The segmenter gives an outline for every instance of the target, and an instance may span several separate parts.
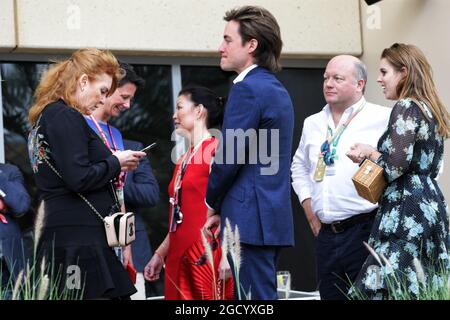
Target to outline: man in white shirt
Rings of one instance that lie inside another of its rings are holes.
[[[358,196],[351,179],[358,168],[345,154],[355,142],[360,141],[375,146],[388,124],[390,109],[366,102],[364,92],[367,76],[366,68],[360,60],[352,56],[342,55],[330,60],[325,70],[323,89],[327,104],[322,111],[305,119],[299,146],[294,156],[291,170],[294,190],[298,196],[312,230],[317,239],[316,251],[320,294],[322,299],[329,300],[346,299],[347,289],[358,273],[368,253],[362,242],[368,240],[374,216],[378,205],[369,202]]]

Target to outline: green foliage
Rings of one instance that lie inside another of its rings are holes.
[[[7,284],[5,287],[0,287],[0,300],[5,300],[9,299],[16,300],[76,300],[82,298],[84,285],[82,286],[80,281],[80,289],[69,289],[67,285],[63,282],[62,274],[59,269],[55,267],[53,254],[49,265],[43,257],[39,262],[37,251],[37,244],[40,238],[45,222],[44,218],[45,214],[44,203],[42,202],[36,217],[33,241],[34,241],[32,257],[26,264],[24,269],[20,271],[16,279],[11,275]],[[0,269],[0,279],[2,274]]]
[[[21,271],[15,280],[11,275],[6,287],[0,287],[0,300],[77,300],[82,298],[83,293],[83,289],[79,290],[72,290],[62,286],[62,277],[60,272],[55,272],[55,268],[52,262],[49,266],[43,259],[39,264],[38,262],[35,256],[27,263],[25,269]],[[0,277],[2,271],[0,269]]]

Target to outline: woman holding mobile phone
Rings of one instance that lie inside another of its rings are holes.
[[[45,204],[45,222],[42,228],[42,236],[37,240],[39,263],[46,257],[47,266],[53,270],[51,275],[55,281],[60,276],[59,288],[61,293],[88,299],[118,299],[127,298],[136,291],[121,263],[117,258],[113,249],[108,246],[102,218],[118,209],[114,198],[115,186],[111,181],[118,177],[121,171],[133,170],[137,168],[139,160],[145,153],[137,151],[111,151],[88,125],[82,115],[89,115],[115,91],[118,80],[121,76],[118,62],[111,53],[95,49],[81,49],[72,54],[70,58],[54,65],[43,75],[35,93],[35,104],[30,108],[29,119],[33,127],[28,140],[29,154],[37,187]],[[79,270],[80,285],[67,293],[66,278],[73,274],[73,270]],[[90,202],[99,214],[96,214],[80,195]]]

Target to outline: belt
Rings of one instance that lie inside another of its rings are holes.
[[[370,220],[375,216],[378,209],[376,209],[372,211],[367,213],[358,214],[343,220],[337,221],[335,221],[330,224],[328,224],[322,223],[322,228],[323,228],[336,234],[342,233],[343,232],[353,226],[364,223]]]

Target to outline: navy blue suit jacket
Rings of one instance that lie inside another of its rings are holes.
[[[219,145],[209,179],[205,202],[221,214],[222,228],[227,217],[233,226],[238,225],[242,243],[261,246],[265,245],[290,246],[294,244],[292,211],[291,207],[290,170],[294,115],[292,102],[286,89],[271,72],[264,68],[258,67],[249,72],[243,80],[233,85],[230,92],[225,110],[224,121],[222,129],[223,139]],[[245,145],[239,146],[236,138],[227,138],[226,131],[230,129],[255,130],[257,139],[246,139]],[[233,163],[219,164],[219,160],[233,159]],[[263,156],[267,154],[273,159],[270,163]],[[264,130],[260,129],[266,129],[268,139],[264,139]],[[234,155],[230,155],[230,150],[234,150]]]
[[[28,212],[30,205],[30,197],[24,185],[24,179],[19,169],[15,166],[8,164],[0,164],[0,188],[5,194],[3,200],[7,208],[5,216],[8,223],[5,224],[0,221],[0,258],[4,260],[10,272],[15,275],[23,268],[23,252],[21,240],[21,232],[19,226],[12,218],[21,216]]]
[[[132,244],[132,249],[133,263],[138,272],[142,272],[146,264],[150,259],[152,255],[151,247],[147,234],[147,230],[140,211],[144,208],[149,208],[155,206],[159,201],[159,187],[156,179],[153,174],[149,159],[143,156],[137,169],[127,173],[124,192],[126,210],[134,212],[136,220],[136,239]],[[123,141],[125,150],[141,150],[143,147],[142,143],[124,139]]]

